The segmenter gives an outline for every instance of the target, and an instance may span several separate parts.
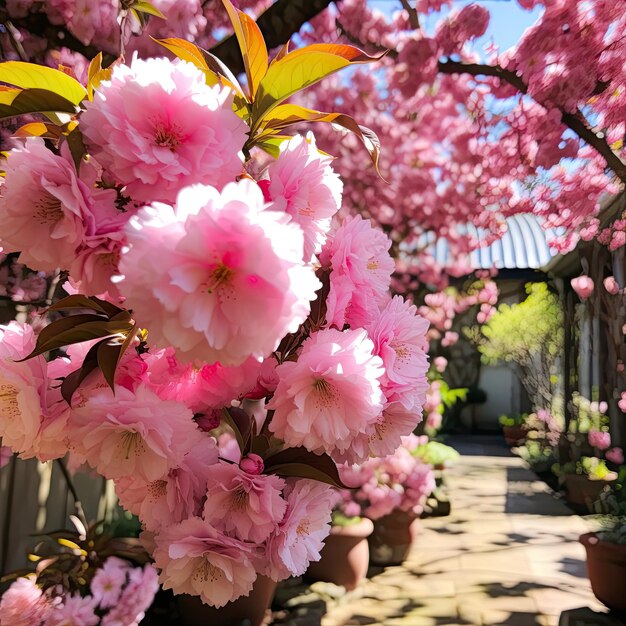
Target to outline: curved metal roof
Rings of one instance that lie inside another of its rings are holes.
[[[556,254],[547,243],[559,234],[554,228],[544,229],[539,218],[532,213],[512,215],[505,220],[507,229],[501,238],[489,245],[477,248],[469,254],[469,263],[472,269],[539,269],[548,263]],[[420,238],[422,244],[426,244],[430,253],[438,265],[446,267],[454,264],[446,238],[436,238],[434,233],[426,233]],[[457,227],[460,232],[479,241],[486,239],[486,231],[469,224],[461,228]]]

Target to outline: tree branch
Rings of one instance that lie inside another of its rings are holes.
[[[401,0],[402,8],[408,13],[410,26],[415,30],[420,30],[420,24],[419,15],[415,7],[411,6],[409,0]]]
[[[605,160],[608,166],[622,182],[626,184],[626,164],[612,149],[603,135],[595,132],[581,111],[570,113],[561,110],[562,122],[588,144],[592,146]],[[460,62],[448,60],[438,62],[439,71],[446,74],[469,74],[475,76],[491,76],[499,78],[510,84],[523,94],[527,94],[529,88],[518,75],[511,71],[496,65],[495,66]]]
[[[272,49],[285,44],[304,24],[312,19],[328,7],[332,3],[340,0],[278,0],[258,17],[257,23],[263,35],[268,49]],[[223,61],[233,73],[238,74],[244,71],[243,62],[235,35],[231,35],[212,48],[211,52]]]
[[[99,52],[98,47],[85,45],[81,42],[65,28],[59,25],[54,25],[49,22],[47,15],[43,12],[35,12],[29,13],[24,18],[11,18],[10,21],[13,26],[24,30],[46,40],[49,48],[56,48],[65,47],[81,54],[89,60],[93,59]],[[6,9],[2,8],[0,11],[0,22],[6,26],[9,19]]]

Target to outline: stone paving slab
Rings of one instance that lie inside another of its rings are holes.
[[[384,626],[496,626],[558,626],[561,613],[588,606],[592,614],[603,615],[606,610],[594,599],[585,573],[584,550],[577,540],[577,536],[587,531],[586,523],[572,511],[516,457],[512,456],[499,439],[469,437],[449,442],[463,455],[455,466],[446,471],[446,481],[452,505],[450,517],[422,519],[423,530],[404,566],[387,569],[374,575],[361,586],[357,597],[350,594],[330,608],[321,621],[322,626],[351,626],[361,624]]]

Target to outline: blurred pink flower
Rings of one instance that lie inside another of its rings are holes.
[[[624,464],[624,453],[622,447],[615,447],[611,449],[606,451],[605,455],[608,460],[618,465]]]
[[[605,450],[610,447],[611,443],[611,437],[609,432],[607,431],[590,430],[588,433],[588,441],[591,446],[600,450]]]
[[[102,619],[101,626],[137,626],[144,616],[146,610],[150,607],[159,588],[157,571],[150,563],[142,567],[134,567],[129,570],[129,582],[123,590],[118,601]]]
[[[434,359],[433,363],[435,367],[438,372],[443,373],[447,367],[448,361],[445,357],[441,356],[439,356]]]
[[[42,593],[41,589],[37,587],[32,577],[20,577],[12,583],[0,598],[0,615],[2,619],[2,626],[35,626],[41,624],[48,616],[50,612],[50,607]]]
[[[614,276],[609,276],[604,279],[603,283],[605,288],[608,293],[612,295],[616,295],[620,290],[619,284],[617,282]]]
[[[77,593],[71,595],[68,593],[63,596],[62,602],[54,605],[54,607],[49,613],[45,622],[46,626],[96,626],[100,623],[100,619],[95,612],[97,602],[94,597],[88,596],[82,597]]]
[[[126,583],[127,573],[130,567],[128,563],[116,557],[109,557],[96,572],[90,583],[90,592],[99,607],[104,609],[109,608],[117,604],[123,588]]]
[[[571,285],[574,290],[581,299],[585,300],[591,296],[594,290],[594,282],[589,276],[584,275],[571,279]]]
[[[92,102],[88,102],[80,120],[83,136],[90,152],[118,183],[122,184],[133,199],[144,203],[155,201],[174,202],[178,191],[188,185],[198,183],[222,187],[242,172],[241,150],[246,139],[247,126],[232,110],[233,93],[228,87],[208,86],[203,72],[190,63],[165,58],[139,59],[135,57],[129,65],[114,65],[111,80],[100,85]]]
[[[334,329],[327,329],[313,333],[304,341],[297,361],[286,361],[277,367],[279,382],[273,397],[266,407],[276,412],[270,424],[270,430],[290,446],[303,446],[312,451],[332,453],[346,451],[357,436],[373,424],[382,410],[384,401],[379,379],[383,373],[382,360],[373,354],[373,343],[367,336],[365,330],[347,330],[342,332]]]

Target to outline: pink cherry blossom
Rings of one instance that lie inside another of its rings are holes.
[[[6,326],[0,326],[0,416],[0,435],[3,443],[17,453],[31,450],[39,431],[42,417],[42,405],[47,387],[46,364],[42,356],[21,362],[16,362],[29,354],[35,348],[35,340],[32,328],[28,325],[21,325],[16,322],[11,322]]]
[[[20,577],[0,596],[0,615],[2,619],[2,626],[34,626],[39,624],[48,617],[50,610],[49,604],[31,577]]]
[[[95,612],[96,606],[96,599],[90,596],[82,597],[77,593],[72,595],[68,594],[64,595],[62,602],[55,605],[47,617],[46,622],[46,626],[67,626],[69,623],[72,626],[97,626],[101,620]]]
[[[448,365],[448,361],[445,357],[441,356],[437,356],[433,361],[433,363],[435,367],[438,372],[443,373]]]
[[[7,446],[0,446],[0,469],[6,466],[10,461],[12,457],[13,453],[11,449]]]
[[[309,261],[314,253],[319,253],[330,229],[331,219],[341,205],[342,182],[330,166],[331,157],[323,155],[318,151],[313,136],[309,135],[306,139],[302,136],[297,136],[281,145],[281,155],[269,167],[270,182],[268,188],[268,192],[272,201],[270,208],[288,213],[304,232],[304,260]]]
[[[176,210],[163,206],[146,209],[133,224],[128,234],[131,249],[122,257],[120,268],[125,277],[119,286],[141,322],[150,329],[152,339],[159,345],[173,345],[181,357],[231,365],[242,364],[250,355],[259,360],[272,352],[286,333],[295,331],[308,315],[311,301],[320,285],[312,268],[302,263],[302,232],[296,224],[286,224],[286,214],[265,210],[262,195],[257,185],[247,179],[226,186],[222,193],[210,187],[194,186],[180,193]],[[255,311],[255,324],[250,324],[249,311]]]
[[[70,417],[70,438],[73,446],[100,474],[113,479],[135,476],[149,482],[159,480],[171,469],[181,462],[187,449],[203,437],[193,421],[191,411],[183,405],[174,401],[164,401],[147,388],[140,387],[134,392],[119,386],[114,396],[109,388],[94,392],[82,405],[72,409]]]
[[[97,571],[91,581],[90,586],[90,592],[99,607],[103,609],[109,608],[117,604],[123,588],[126,583],[127,573],[130,567],[128,563],[116,557],[109,557]]]
[[[331,269],[331,292],[337,279],[343,277],[349,287],[343,287],[343,291],[360,292],[364,298],[383,303],[387,299],[391,274],[394,269],[394,263],[388,252],[391,242],[382,231],[373,228],[369,221],[357,216],[345,221],[329,238],[320,255],[320,259],[323,265]],[[329,309],[328,318],[335,320],[334,312]],[[335,322],[340,329],[344,324]]]
[[[381,357],[385,371],[380,380],[384,394],[389,402],[399,401],[409,410],[414,408],[419,412],[425,401],[425,396],[428,385],[426,374],[428,370],[427,343],[426,335],[429,325],[427,320],[418,315],[416,306],[406,301],[400,296],[395,296],[382,310],[379,316],[367,330],[374,343],[374,353]]]
[[[282,520],[287,505],[281,494],[285,484],[284,480],[276,476],[268,475],[253,475],[230,463],[221,462],[209,468],[206,493],[207,497],[203,517],[214,526],[229,535],[245,541],[259,543],[265,541]]]
[[[208,412],[228,405],[255,387],[261,364],[251,356],[238,366],[224,366],[218,362],[210,364],[191,363],[183,364],[178,361],[174,349],[170,347],[160,350],[150,351],[144,358],[147,368],[147,383],[161,398],[181,401],[196,413]]]
[[[608,460],[618,465],[624,465],[624,453],[622,447],[615,447],[606,451],[605,455]]]
[[[327,329],[312,334],[303,344],[297,361],[286,361],[277,367],[279,382],[273,397],[267,406],[275,412],[269,429],[290,446],[303,446],[312,451],[333,453],[346,451],[357,436],[373,424],[383,409],[383,396],[379,380],[383,373],[382,360],[373,354],[374,345],[363,330],[348,330],[341,332],[334,329]]]
[[[616,280],[614,276],[610,276],[605,278],[603,282],[605,288],[608,293],[612,295],[619,293],[620,289],[619,285]]]
[[[0,240],[5,251],[20,252],[20,262],[39,270],[52,270],[58,267],[66,269],[88,233],[93,232],[95,221],[93,202],[90,190],[79,177],[70,157],[55,154],[47,148],[42,139],[30,138],[24,145],[11,151],[6,167],[6,182],[0,189],[0,216],[3,226]]]
[[[128,576],[129,582],[122,592],[118,601],[102,619],[101,626],[137,626],[144,617],[146,610],[150,607],[159,588],[157,572],[151,564],[147,564],[143,568],[137,567],[131,569]]]
[[[264,574],[277,581],[284,579],[291,575],[298,576],[305,572],[310,562],[319,560],[323,542],[330,530],[331,511],[336,501],[336,495],[330,486],[310,480],[301,479],[291,483],[286,492],[287,502],[287,509],[283,520],[267,543],[267,559]]]
[[[594,290],[594,281],[588,276],[583,275],[575,278],[571,279],[571,285],[574,290],[581,299],[585,300],[590,297]]]
[[[176,595],[183,593],[198,596],[204,603],[219,607],[243,595],[249,595],[257,575],[251,561],[252,556],[251,548],[240,540],[227,536],[199,517],[191,517],[179,523],[165,528],[154,536],[156,547],[153,554],[156,567],[161,571],[159,579],[164,589],[172,589]]]
[[[611,434],[607,431],[590,430],[588,433],[588,441],[591,446],[600,450],[605,450],[610,447],[611,443]]]
[[[182,460],[166,474],[150,482],[134,476],[122,477],[115,482],[116,492],[124,508],[139,516],[144,527],[150,531],[155,531],[166,525],[179,522],[191,516],[200,514],[206,493],[206,483],[214,465],[218,460],[218,451],[216,443],[212,437],[204,436],[187,452]]]
[[[239,464],[239,466],[242,470],[248,474],[255,475],[259,475],[263,473],[264,467],[264,463],[262,458],[258,455],[253,453],[249,453],[246,457],[242,458]]]
[[[240,151],[246,139],[247,126],[232,110],[233,94],[230,89],[219,86],[207,86],[203,72],[190,63],[159,58],[144,60],[134,58],[130,66],[115,64],[110,81],[102,83],[81,117],[81,129],[90,151],[104,168],[136,200],[142,202],[158,201],[173,202],[179,190],[188,185],[198,183],[222,187],[243,171]]]

